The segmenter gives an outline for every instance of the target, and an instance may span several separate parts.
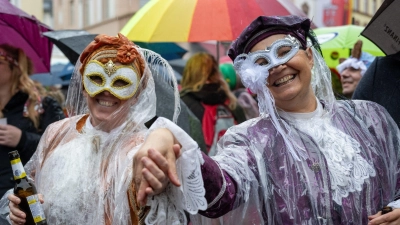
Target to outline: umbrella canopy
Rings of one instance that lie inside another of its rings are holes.
[[[93,41],[97,34],[91,34],[83,30],[59,30],[55,31],[51,31],[43,34],[46,36],[60,49],[74,66],[77,61],[81,53],[88,44]]]
[[[183,0],[152,0],[142,7],[128,22],[120,32],[131,40],[135,41],[150,42],[198,42],[210,40],[223,41],[230,41],[236,39],[244,28],[252,21],[260,15],[287,15],[292,14],[302,16],[306,16],[291,1],[287,0]]]
[[[29,15],[11,4],[8,0],[0,0],[0,44],[9,44],[13,46],[21,48],[33,62],[35,74],[36,73],[50,72],[50,61],[52,49],[52,43],[45,37],[42,34],[47,31],[52,30],[48,27],[39,21],[34,17]]]
[[[156,94],[157,100],[156,115],[159,117],[164,117],[172,120],[174,109],[174,104],[170,104],[174,101],[174,93],[171,85],[167,82],[160,78],[160,76],[155,75],[154,77]],[[182,100],[180,100],[181,110],[178,118],[177,125],[187,132],[199,145],[199,146],[202,151],[206,151],[206,145],[204,141],[201,122],[199,120],[191,111]],[[157,71],[152,70],[154,74],[157,74]],[[160,66],[157,70],[160,72]]]
[[[38,74],[34,74],[29,77],[32,79],[32,80],[40,82],[42,85],[46,87],[51,86],[58,85],[62,85],[63,81],[60,78],[49,73],[42,73]]]
[[[168,42],[151,43],[147,42],[139,42],[135,41],[134,43],[139,46],[143,48],[149,49],[161,55],[164,59],[169,60],[173,60],[182,58],[183,56],[187,51],[187,50],[174,43]]]
[[[66,64],[65,64],[62,70],[57,73],[55,73],[55,77],[56,76],[62,80],[62,86],[68,86],[70,82],[72,74],[75,68],[73,64],[69,63],[68,63]]]
[[[345,25],[343,26],[328,27],[313,29],[316,35],[320,44],[323,55],[326,62],[330,68],[335,68],[339,63],[339,58],[348,58],[355,43],[359,40],[363,41],[362,51],[367,52],[375,56],[381,56],[385,54],[373,43],[364,37],[360,36],[361,31],[364,29],[362,26],[350,25]]]
[[[88,44],[93,41],[97,34],[91,34],[86,31],[82,30],[58,30],[44,33],[45,37],[46,36],[60,49],[74,66],[77,61],[81,53]],[[187,51],[178,45],[174,43],[156,43],[134,42],[138,45],[143,48],[149,49],[160,54],[164,58],[168,60],[178,59],[182,57]]]
[[[186,65],[187,61],[188,60],[182,59],[175,59],[177,60],[172,60],[168,61],[168,62],[172,68],[178,72],[178,73],[183,74],[183,71]]]
[[[397,24],[400,19],[400,15],[398,9],[400,9],[400,1],[390,0],[386,0],[381,6],[367,25],[361,34],[373,42],[384,52],[388,55],[396,53],[400,51],[400,26]]]

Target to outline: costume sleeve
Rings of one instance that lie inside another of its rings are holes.
[[[262,159],[261,155],[256,155],[260,152],[251,150],[249,140],[247,136],[248,135],[244,128],[240,126],[234,126],[228,130],[218,143],[218,154],[211,159],[207,156],[203,155],[205,163],[202,166],[202,173],[206,191],[206,197],[208,204],[207,210],[198,213],[209,218],[215,218],[220,217],[237,208],[242,207],[245,209],[237,209],[240,211],[246,211],[247,203],[251,197],[258,195],[252,192],[258,190],[260,182],[258,167],[264,163],[257,163],[257,158]],[[254,203],[258,208],[258,203]],[[232,216],[227,216],[232,218]]]
[[[216,218],[221,216],[232,210],[234,205],[236,193],[236,184],[229,174],[220,168],[219,164],[209,157],[203,153],[203,157],[205,162],[201,168],[203,179],[205,186],[206,195],[205,196],[208,204],[206,211],[200,211],[199,214],[203,215],[209,218]]]
[[[149,130],[149,133],[155,129],[164,128],[169,129],[181,145],[181,157],[176,161],[177,173],[178,177],[181,182],[181,187],[176,187],[170,183],[167,187],[165,192],[149,198],[147,203],[150,207],[150,210],[145,220],[146,224],[187,224],[185,213],[185,211],[191,214],[196,214],[200,210],[205,210],[207,207],[207,202],[204,196],[205,194],[204,186],[201,171],[201,166],[204,162],[200,149],[196,142],[183,130],[175,124],[167,119],[160,117],[152,124]]]
[[[372,144],[379,146],[380,152],[377,152],[381,157],[386,167],[385,176],[386,174],[388,182],[382,183],[382,190],[393,190],[393,192],[389,195],[394,197],[383,203],[393,205],[395,200],[400,198],[400,139],[399,141],[400,133],[399,128],[384,107],[372,102],[366,101],[361,101],[365,112],[364,115],[360,115],[365,123],[366,123],[371,134],[376,137],[377,142]],[[396,204],[400,209],[400,204],[396,203]]]
[[[375,59],[367,70],[357,86],[355,91],[353,94],[352,99],[367,100],[373,101],[374,85],[375,74],[377,73],[377,66],[379,58],[380,57],[375,58]]]

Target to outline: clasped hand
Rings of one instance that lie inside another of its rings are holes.
[[[145,142],[134,157],[135,185],[137,192],[137,201],[141,206],[145,206],[147,197],[150,196],[156,195],[164,191],[169,182],[176,186],[181,186],[176,171],[176,160],[180,155],[180,146],[169,130],[165,129],[159,129],[152,132],[147,138]]]
[[[376,214],[368,217],[369,221],[368,225],[399,225],[400,223],[400,209],[395,209],[391,212],[387,213],[383,215],[382,216],[380,211]]]

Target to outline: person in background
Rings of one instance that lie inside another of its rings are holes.
[[[331,73],[322,56],[316,37],[310,28],[311,22],[308,18],[293,16],[261,16],[256,19],[245,29],[231,46],[228,54],[234,62],[235,69],[241,77],[244,85],[257,95],[260,108],[260,116],[230,128],[218,143],[218,154],[213,157],[195,154],[190,159],[194,161],[192,167],[177,170],[178,175],[182,171],[189,171],[192,176],[186,179],[179,178],[182,184],[189,183],[196,183],[196,187],[203,185],[203,189],[198,190],[200,200],[203,195],[208,203],[191,220],[193,224],[258,224],[281,225],[295,224],[372,225],[400,224],[400,131],[394,121],[383,107],[373,102],[353,100],[336,100],[331,84]],[[146,197],[155,198],[162,189],[151,189],[159,184],[160,169],[171,162],[171,146],[177,143],[187,145],[178,139],[172,140],[177,135],[166,129],[153,136],[149,136],[137,154],[136,171],[141,171],[141,167],[156,172],[152,175],[141,173],[144,179],[138,191],[138,201],[145,205]],[[167,136],[170,140],[160,149],[161,143]],[[188,200],[182,199],[177,205],[183,204]],[[152,149],[151,142],[158,144]],[[199,165],[194,163],[200,157]],[[217,222],[207,218],[217,218]],[[197,182],[199,178],[204,182]]]
[[[242,122],[246,120],[244,113],[241,107],[237,105],[237,97],[231,92],[220,71],[216,59],[210,53],[197,53],[190,58],[187,62],[182,75],[180,96],[183,101],[202,123],[202,128],[207,150],[210,155],[214,155],[217,141],[229,127]]]
[[[350,57],[342,62],[336,67],[340,75],[340,79],[342,86],[342,94],[346,97],[350,99],[352,96],[361,79],[372,62],[376,58],[368,53],[362,51],[362,41],[358,40],[355,44]]]
[[[219,65],[219,68],[225,80],[228,84],[231,90],[234,94],[236,96],[238,105],[243,109],[246,119],[251,119],[259,116],[259,111],[257,102],[253,96],[249,92],[249,90],[244,87],[241,81],[240,77],[236,72],[234,68],[232,63],[224,63]]]
[[[60,105],[61,106],[66,117],[68,116],[65,106],[65,96],[61,89],[61,85],[57,84],[57,85],[50,86],[48,90],[47,91],[47,95],[55,99]]]
[[[45,95],[41,95],[39,90],[35,86],[35,82],[28,77],[34,70],[31,60],[26,55],[23,50],[7,44],[0,44],[0,119],[7,122],[0,124],[0,196],[15,185],[9,160],[8,159],[8,152],[18,150],[21,156],[22,163],[26,164],[35,151],[41,136],[48,125],[65,117],[59,104],[52,98]]]
[[[353,95],[353,99],[367,100],[375,102],[383,106],[394,119],[398,127],[400,127],[400,106],[399,102],[400,90],[400,51],[394,54],[381,57],[377,57],[372,63],[365,73],[359,84],[356,89]]]

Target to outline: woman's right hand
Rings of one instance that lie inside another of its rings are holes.
[[[25,221],[26,215],[23,211],[21,211],[18,206],[18,205],[21,201],[20,198],[19,198],[13,194],[11,194],[7,197],[10,202],[9,203],[10,214],[9,215],[11,221],[13,225],[15,224],[16,225],[25,224],[26,220]]]
[[[22,211],[19,208],[18,203],[19,205],[21,201],[22,200],[13,194],[11,194],[7,196],[7,197],[9,201],[9,206],[10,212],[9,216],[11,221],[13,225],[20,225],[25,224],[26,220],[26,214]],[[43,195],[39,194],[38,193],[38,197],[41,204],[43,204],[44,200],[43,199]]]

